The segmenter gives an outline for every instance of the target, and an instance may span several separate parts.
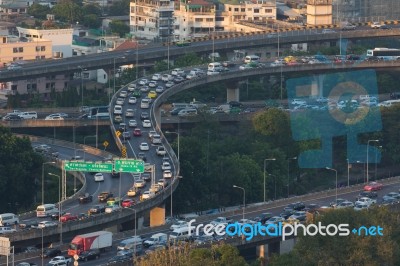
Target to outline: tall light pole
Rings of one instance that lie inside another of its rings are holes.
[[[233,188],[237,188],[243,190],[243,209],[242,218],[245,219],[245,189],[242,187],[238,187],[240,186],[233,185]]]
[[[59,218],[61,217],[62,209],[61,192],[61,176],[51,173],[47,173],[52,176],[60,178],[59,179]],[[62,222],[60,222],[61,229],[60,230],[60,244],[62,244]]]
[[[44,166],[47,164],[55,164],[55,162],[44,162],[42,165],[42,181],[41,179],[42,183],[41,181],[42,185],[42,194],[41,198],[42,202],[42,206],[44,203]]]
[[[264,193],[264,204],[266,201],[266,162],[269,161],[275,161],[276,159],[277,158],[273,158],[269,159],[264,159],[264,185],[263,189]]]
[[[288,193],[288,197],[289,199],[290,191],[289,189],[290,185],[290,160],[296,160],[297,158],[298,157],[294,157],[292,158],[288,158],[288,180],[287,187]]]
[[[370,182],[369,181],[369,143],[372,142],[379,142],[379,140],[368,140],[367,145],[367,158],[366,173],[366,183]]]
[[[363,182],[367,181],[366,180],[365,172],[366,174],[365,167],[365,162],[359,161],[356,162],[358,163],[362,163],[363,165],[363,179],[364,181]],[[357,184],[358,182],[358,177],[357,179]]]
[[[377,158],[378,152],[375,152],[375,180],[377,180]],[[382,146],[378,146],[379,149],[382,149]]]
[[[336,181],[335,196],[335,203],[337,203],[337,198],[338,186],[337,171],[337,170],[332,168],[326,167],[327,170],[335,171],[336,177]]]

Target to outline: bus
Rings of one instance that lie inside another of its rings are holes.
[[[99,106],[97,107],[92,107],[90,108],[88,118],[91,119],[110,119],[109,106]]]
[[[389,60],[396,60],[400,59],[400,49],[386,48],[375,48],[372,50],[367,50],[367,59],[370,58],[376,58],[382,60],[388,61]]]

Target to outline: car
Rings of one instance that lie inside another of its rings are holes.
[[[88,203],[93,201],[93,196],[88,193],[85,193],[85,194],[81,196],[78,198],[78,202],[81,204]]]
[[[355,211],[359,211],[362,210],[367,209],[371,206],[364,202],[356,202],[354,208]]]
[[[170,226],[170,230],[173,231],[173,230],[185,227],[188,227],[188,222],[183,220],[179,220],[177,221]]]
[[[134,187],[132,187],[128,190],[127,195],[129,197],[134,197],[138,195],[140,195],[140,189],[136,187],[132,186]]]
[[[146,119],[147,120],[143,120],[142,124],[143,128],[150,128],[151,126],[151,121]]]
[[[150,88],[155,88],[157,86],[157,82],[155,81],[150,81],[148,85]]]
[[[289,218],[295,211],[292,209],[287,209],[285,210],[281,213],[278,215],[284,218],[285,219]]]
[[[105,213],[109,213],[108,214],[119,210],[122,208],[117,204],[112,204],[114,205],[108,205],[105,209]]]
[[[165,85],[166,88],[170,88],[176,84],[172,81],[168,81]]]
[[[125,116],[126,118],[130,118],[135,116],[135,113],[133,109],[127,109],[125,112]]]
[[[164,156],[166,155],[166,151],[164,146],[157,146],[156,150],[156,154],[160,156]]]
[[[265,224],[278,224],[279,222],[283,222],[286,220],[283,217],[279,216],[274,216],[272,217],[265,222]]]
[[[140,116],[141,120],[148,120],[150,117],[148,112],[142,112]]]
[[[111,174],[111,177],[114,178],[119,178],[120,176],[120,172],[116,172],[114,169]]]
[[[53,264],[60,265],[58,264],[56,263],[65,263],[67,265],[72,262],[72,258],[69,257],[69,258],[62,256],[56,256],[50,260],[49,263],[49,264]]]
[[[24,119],[17,114],[8,114],[1,119],[4,121],[19,121]]]
[[[114,122],[116,123],[120,123],[124,120],[123,119],[121,115],[118,115],[114,116]]]
[[[107,202],[107,206],[118,205],[119,205],[119,204],[121,200],[119,197],[112,197],[108,199]]]
[[[139,85],[146,85],[150,82],[146,79],[143,79],[139,80]]]
[[[381,203],[381,205],[386,206],[395,204],[399,203],[399,200],[395,198],[387,196],[385,197],[383,197],[383,199]]]
[[[139,145],[139,149],[142,151],[148,151],[149,149],[149,145],[147,144],[149,143],[143,142]]]
[[[336,206],[337,209],[348,208],[352,208],[354,207],[354,203],[349,201],[344,201],[342,202]]]
[[[185,79],[185,78],[180,76],[176,76],[173,80],[173,82],[177,84],[178,83],[180,83],[184,81]]]
[[[56,248],[47,248],[49,249],[45,249],[43,253],[41,254],[43,254],[43,258],[50,258],[55,257],[61,255],[61,253],[62,253],[60,249]]]
[[[387,199],[388,198],[393,198],[399,201],[400,201],[400,193],[394,192],[391,192],[387,193],[387,194],[383,196],[383,200]]]
[[[137,98],[132,96],[128,98],[128,103],[131,104],[136,104],[137,102]]]
[[[146,182],[151,180],[151,174],[149,173],[142,173],[142,179],[146,181]]]
[[[124,140],[128,140],[132,137],[131,136],[130,132],[126,131],[124,133],[123,131],[122,138]]]
[[[53,115],[49,115],[45,117],[45,120],[64,120],[64,118],[58,114],[51,114]]]
[[[102,182],[104,181],[104,177],[102,173],[96,173],[94,176],[94,181],[97,182]]]
[[[179,68],[176,68],[172,70],[171,75],[178,76],[178,75],[181,76],[185,74],[185,71],[183,69]]]
[[[373,29],[378,29],[382,26],[380,22],[372,22],[371,27]]]
[[[128,91],[124,90],[122,90],[121,92],[120,90],[119,96],[123,98],[126,98],[128,94]]]
[[[145,153],[141,152],[139,152],[137,156],[137,158],[144,161],[145,163],[147,160]]]
[[[131,83],[130,85],[129,83],[128,90],[129,92],[133,92],[137,87],[137,84],[135,83]]]
[[[55,227],[59,225],[55,222],[51,221],[42,221],[38,223],[38,228],[42,228],[53,227]]]
[[[117,105],[121,105],[121,107],[124,103],[125,99],[123,98],[117,98],[115,104]]]
[[[352,24],[347,24],[345,25],[340,29],[344,31],[351,30],[355,30],[356,28],[356,26]]]
[[[163,177],[164,179],[168,179],[172,178],[172,171],[170,170],[167,170],[163,171]]]
[[[10,227],[4,226],[2,227],[0,227],[0,234],[5,234],[12,233],[16,232],[16,229]]]
[[[135,203],[136,202],[132,199],[125,199],[121,202],[121,206],[125,208],[132,207]]]
[[[160,93],[164,92],[164,87],[160,85],[156,87],[155,91],[156,93]]]
[[[339,198],[334,201],[330,203],[330,207],[336,208],[338,205],[347,200],[340,198]]]
[[[131,127],[137,127],[137,121],[134,119],[132,119],[128,121],[128,126]]]
[[[38,226],[39,221],[38,221],[34,219],[30,220],[23,220],[18,223],[18,227],[21,229],[30,229],[37,228]]]
[[[37,266],[39,265],[35,263],[25,262],[21,262],[15,265],[18,266]]]
[[[145,200],[155,196],[155,195],[154,193],[149,191],[145,191],[144,193],[143,191],[142,198],[141,196],[142,200]]]
[[[359,198],[366,197],[373,199],[376,199],[378,196],[377,192],[373,191],[364,191],[360,192],[358,196],[356,197],[357,201]]]
[[[152,91],[149,92],[147,97],[151,99],[153,99],[157,97],[157,93],[156,92],[152,90]]]
[[[152,80],[156,81],[160,80],[162,76],[160,75],[162,74],[155,74],[152,76]]]
[[[114,108],[114,113],[113,111],[114,115],[122,115],[122,106],[120,105],[115,105]]]
[[[112,257],[108,260],[106,265],[111,265],[116,264],[120,265],[120,264],[125,262],[125,263],[132,260],[132,257],[128,255],[117,255]]]
[[[140,128],[135,128],[133,131],[133,136],[136,136],[137,137],[142,135],[141,130]]]
[[[167,180],[162,178],[161,180],[160,178],[157,182],[157,184],[163,187],[164,188],[168,186],[168,181]]]
[[[289,207],[296,211],[300,211],[304,210],[305,206],[306,205],[302,202],[294,202],[296,203],[291,203],[287,206]]]
[[[306,212],[304,211],[297,211],[293,213],[289,218],[295,219],[301,221],[299,222],[304,221],[306,220]]]
[[[150,88],[149,86],[141,86],[140,89],[140,91],[145,93],[149,92]]]
[[[322,35],[323,34],[335,33],[335,31],[331,29],[323,29],[322,31]]]
[[[98,249],[92,249],[90,250],[84,251],[81,253],[79,255],[78,261],[86,261],[90,260],[97,259],[100,257],[100,250]]]
[[[171,166],[169,162],[163,162],[162,167],[161,167],[163,171],[167,170],[171,170]]]
[[[140,180],[136,180],[134,183],[134,187],[137,188],[144,188],[146,186],[146,182],[142,179]]]
[[[101,192],[98,196],[98,200],[101,202],[106,202],[109,198],[113,197],[113,193],[109,192]]]
[[[392,28],[390,26],[386,25],[380,25],[382,26],[378,29],[389,30]]]
[[[376,182],[371,182],[365,186],[364,187],[364,191],[374,191],[381,190],[383,188],[383,184]]]
[[[65,222],[78,220],[78,216],[76,215],[74,215],[70,213],[67,213],[63,215],[59,218],[60,223],[61,222]]]
[[[89,209],[89,213],[90,215],[104,213],[105,211],[105,206],[100,205],[97,205],[93,206],[93,207]]]

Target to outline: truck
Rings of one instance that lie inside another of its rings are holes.
[[[101,251],[106,251],[104,250],[112,246],[112,232],[104,231],[99,231],[75,236],[71,242],[68,248],[68,256],[80,255],[84,251],[92,249],[98,249]]]

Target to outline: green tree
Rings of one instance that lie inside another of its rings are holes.
[[[82,21],[83,16],[82,15],[82,10],[81,5],[78,4],[71,0],[62,0],[56,4],[52,9],[52,12],[56,17],[58,19],[65,22],[74,23]]]
[[[46,19],[46,15],[50,13],[50,8],[47,6],[41,5],[37,3],[34,3],[29,7],[27,11],[29,15],[30,15],[38,19]]]
[[[118,16],[125,15],[129,15],[129,11],[130,9],[129,5],[130,1],[128,0],[122,0],[118,1],[113,1],[111,6],[110,6],[108,14],[112,16]]]
[[[129,33],[130,29],[128,25],[126,25],[123,21],[115,20],[116,21],[112,21],[109,25],[110,29],[111,29],[112,33],[117,33],[120,37],[124,37],[125,35],[125,34]]]
[[[17,208],[28,209],[34,201],[34,197],[36,193],[35,188],[35,179],[40,177],[40,173],[41,165],[43,161],[41,157],[33,151],[31,144],[28,138],[20,138],[13,135],[8,128],[0,127],[0,201],[4,203],[0,205],[0,212],[17,212]]]
[[[99,15],[93,14],[87,14],[89,15],[85,15],[83,19],[83,24],[89,28],[99,28],[101,26],[101,22],[98,16]]]
[[[197,65],[204,63],[202,59],[194,53],[188,53],[183,56],[179,57],[175,60],[175,66],[178,67],[183,67]]]

